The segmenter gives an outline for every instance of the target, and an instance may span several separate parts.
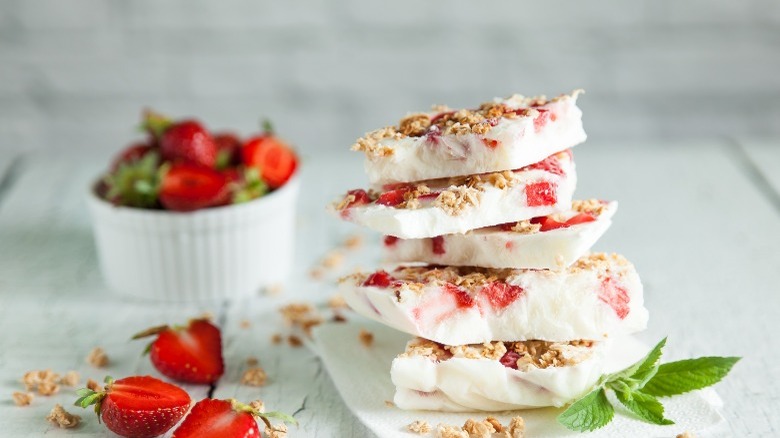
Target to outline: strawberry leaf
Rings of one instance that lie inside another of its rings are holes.
[[[290,423],[296,425],[298,424],[296,419],[292,416],[288,414],[282,412],[274,411],[269,412],[261,413],[259,415],[262,417],[279,419],[287,423]]]

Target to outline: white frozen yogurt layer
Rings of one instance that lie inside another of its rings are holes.
[[[564,271],[528,269],[498,269],[445,266],[402,266],[390,272],[378,271],[371,274],[357,273],[340,280],[339,291],[354,311],[401,331],[444,344],[457,345],[498,341],[544,340],[561,342],[581,339],[600,340],[617,335],[634,333],[646,328],[649,313],[644,306],[642,285],[633,265],[620,255],[597,253],[584,256]]]
[[[372,184],[391,184],[516,169],[539,161],[550,155],[577,145],[587,139],[582,124],[582,113],[576,104],[579,90],[567,95],[562,95],[551,100],[536,97],[528,98],[518,95],[482,104],[479,109],[453,111],[448,109],[427,113],[413,114],[402,120],[397,127],[385,128],[366,134],[352,148],[366,153],[365,169]]]
[[[406,239],[435,237],[443,234],[462,233],[474,229],[543,216],[569,209],[576,184],[576,173],[572,153],[567,150],[550,156],[540,162],[515,170],[391,186],[381,193],[359,189],[350,191],[339,201],[331,205],[330,209],[344,219],[388,235]]]
[[[603,374],[624,369],[640,358],[645,350],[636,347],[637,342],[629,338],[601,342],[547,343],[532,341],[526,343],[512,342],[492,342],[482,345],[448,346],[417,338],[409,342],[405,352],[393,360],[390,375],[396,388],[394,403],[400,409],[461,412],[466,411],[498,411],[535,408],[551,406],[560,407],[588,393]]]
[[[574,201],[570,210],[543,217],[473,230],[463,234],[452,234],[422,239],[400,239],[390,235],[384,238],[384,253],[386,261],[398,263],[420,262],[428,264],[501,268],[561,269],[569,266],[586,253],[611,225],[611,218],[617,209],[617,202],[603,202],[595,200]]]

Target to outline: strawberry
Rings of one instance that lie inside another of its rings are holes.
[[[140,160],[149,152],[150,152],[154,149],[150,144],[139,142],[129,146],[120,152],[114,159],[110,168],[112,172],[116,171],[122,164],[128,164],[136,162]]]
[[[179,387],[148,376],[133,376],[114,381],[108,376],[105,381],[107,384],[104,391],[98,392],[85,388],[78,390],[79,399],[74,404],[85,408],[94,404],[96,413],[110,431],[125,437],[144,438],[162,435],[178,423],[188,410],[190,403],[190,396]]]
[[[277,412],[261,413],[258,408],[240,403],[235,400],[203,399],[194,405],[190,412],[181,424],[173,433],[172,438],[209,438],[213,437],[228,438],[243,438],[262,437],[256,419],[260,418],[269,429],[273,427],[267,418],[277,418],[287,422],[296,423],[295,419],[289,415]]]
[[[291,148],[274,135],[270,122],[263,122],[265,132],[261,135],[251,138],[245,142],[242,151],[242,161],[246,166],[255,168],[260,171],[261,176],[272,189],[279,188],[290,179],[297,166],[297,158]]]
[[[194,120],[185,120],[174,123],[163,132],[160,138],[160,147],[162,156],[164,160],[176,162],[184,162],[191,163],[214,168],[217,156],[217,145],[208,131],[198,122]]]
[[[213,138],[217,148],[216,168],[220,169],[224,169],[231,166],[235,166],[241,164],[241,150],[242,144],[238,136],[232,133],[226,132],[214,134]]]
[[[117,168],[113,170],[103,178],[103,197],[109,201],[117,205],[142,208],[153,208],[158,207],[158,192],[164,171],[159,166],[159,153],[152,151],[144,154],[140,157],[117,162]],[[126,150],[126,156],[128,157],[139,152]],[[119,158],[125,156],[124,152]]]
[[[229,181],[227,176],[215,170],[188,163],[174,163],[164,175],[159,190],[160,201],[165,208],[169,210],[185,212],[210,207],[227,204],[230,198]]]
[[[371,274],[364,282],[361,286],[369,286],[378,287],[382,288],[387,287],[396,279],[384,270],[381,270]]]
[[[525,190],[527,201],[527,205],[530,207],[547,206],[555,204],[557,201],[557,184],[546,181],[541,181],[537,182],[526,184]]]
[[[596,217],[591,213],[580,213],[570,218],[566,222],[566,226],[570,226],[579,224],[584,223],[596,221]]]
[[[223,375],[224,367],[220,329],[205,319],[192,319],[186,327],[178,326],[171,327],[166,325],[154,327],[134,335],[132,339],[139,339],[145,337],[157,335],[156,339],[148,347],[152,364],[164,375],[176,380],[189,383],[208,384],[216,382]]]
[[[405,194],[410,190],[406,188],[401,188],[383,192],[385,193],[380,194],[376,202],[377,204],[382,205],[393,207],[398,205],[405,201]]]

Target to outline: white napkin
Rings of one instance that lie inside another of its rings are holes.
[[[714,391],[709,389],[662,400],[666,409],[666,416],[677,423],[669,426],[657,426],[634,419],[616,404],[616,414],[614,420],[605,428],[586,434],[572,432],[559,425],[555,419],[562,409],[550,408],[498,413],[450,413],[423,411],[404,411],[386,403],[392,400],[395,390],[390,378],[390,367],[393,358],[403,350],[410,336],[366,319],[354,319],[349,322],[337,324],[323,324],[314,329],[312,342],[309,346],[318,353],[346,404],[359,419],[380,438],[391,437],[412,437],[416,435],[406,431],[406,426],[416,420],[425,420],[433,427],[440,423],[462,426],[467,418],[482,419],[491,414],[507,425],[511,417],[520,415],[525,419],[527,437],[536,438],[574,436],[583,437],[672,437],[685,431],[693,432],[700,436],[723,432],[727,423],[719,411],[722,402]],[[361,328],[374,334],[373,346],[365,347],[358,338]],[[645,346],[644,351],[650,350]]]

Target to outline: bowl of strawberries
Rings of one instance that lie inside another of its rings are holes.
[[[197,301],[220,300],[254,294],[263,288],[284,282],[291,269],[293,260],[295,209],[300,182],[298,176],[299,160],[294,150],[276,135],[269,123],[264,123],[263,132],[243,140],[233,133],[212,133],[195,119],[175,120],[147,110],[143,116],[142,128],[147,138],[126,148],[118,154],[106,172],[89,188],[88,199],[101,269],[109,287],[120,294],[148,299],[170,301]]]

